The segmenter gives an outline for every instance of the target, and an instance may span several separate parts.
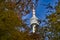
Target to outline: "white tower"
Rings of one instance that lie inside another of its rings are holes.
[[[34,3],[33,5],[32,16],[32,18],[30,20],[31,25],[33,29],[33,33],[35,33],[36,29],[36,26],[39,25],[38,19],[35,14],[35,12]]]

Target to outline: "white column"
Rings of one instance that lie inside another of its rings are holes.
[[[35,33],[36,29],[36,27],[35,29],[36,25],[33,25],[33,33]]]

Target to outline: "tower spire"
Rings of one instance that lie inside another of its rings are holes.
[[[33,8],[32,13],[33,11],[33,17],[35,17],[35,8],[33,3]]]

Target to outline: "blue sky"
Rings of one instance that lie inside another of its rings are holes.
[[[43,4],[48,5],[48,3],[52,4],[50,5],[54,7],[56,6],[55,2],[59,2],[56,0],[38,0],[38,6],[36,8],[36,16],[39,17],[37,18],[42,20],[46,18],[46,15],[52,14],[49,12],[50,13],[46,13],[48,10],[47,11],[46,6],[40,5]],[[30,19],[32,17],[32,13],[28,14],[27,15],[22,17],[22,19],[29,19],[27,22],[28,23],[30,23]],[[55,11],[54,9],[53,11]]]
[[[52,6],[55,6],[55,2],[57,2],[57,0],[39,0],[36,12],[36,16],[37,14],[38,18],[43,19],[45,19],[46,15],[51,13],[46,13],[47,9],[44,8],[47,7],[39,4],[44,4],[48,5],[46,4],[51,3]]]

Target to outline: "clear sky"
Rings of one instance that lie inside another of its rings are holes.
[[[56,6],[55,2],[59,2],[56,0],[38,0],[38,6],[36,8],[36,16],[39,17],[37,18],[42,20],[46,18],[46,15],[52,14],[49,12],[50,13],[45,13],[49,10],[45,8],[48,6],[43,6],[42,4],[48,5],[48,3],[52,4],[50,5],[54,7]],[[27,21],[29,25],[30,21],[31,16],[32,18],[32,13],[28,14],[27,15],[22,17],[22,19],[30,19]],[[53,11],[55,11],[54,9]]]
[[[47,11],[46,6],[40,5],[43,4],[48,5],[48,3],[52,4],[50,5],[54,7],[55,6],[55,2],[57,2],[57,0],[39,0],[36,12],[36,14],[38,17],[39,18],[43,19],[42,18],[44,19],[45,18],[47,14],[51,14],[50,13],[46,13]]]

